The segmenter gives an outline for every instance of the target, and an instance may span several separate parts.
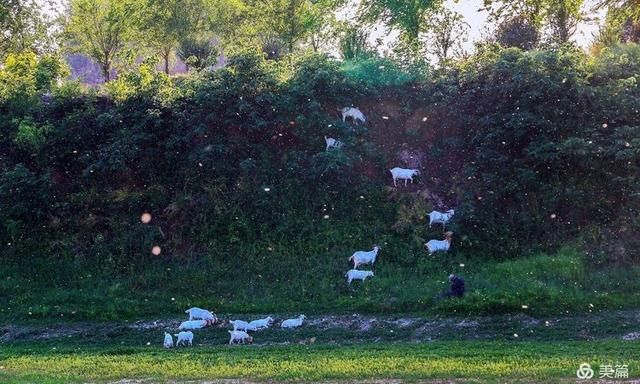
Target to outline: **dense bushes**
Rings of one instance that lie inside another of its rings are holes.
[[[459,153],[461,166],[454,176],[461,207],[459,219],[460,230],[480,247],[502,255],[521,251],[523,246],[548,248],[584,232],[588,226],[613,226],[615,219],[622,217],[629,222],[636,220],[638,205],[633,195],[638,189],[638,145],[640,118],[637,107],[640,93],[628,66],[638,63],[638,46],[618,47],[618,54],[594,58],[593,62],[581,52],[571,50],[522,52],[514,49],[484,53],[484,58],[468,63],[457,74],[460,92],[449,99],[447,120],[456,127],[456,142],[443,143],[445,152]]]
[[[280,265],[295,265],[301,252],[310,257],[328,251],[321,243],[348,249],[386,240],[389,262],[414,266],[423,240],[438,233],[423,234],[423,212],[435,204],[424,196],[438,196],[447,206],[456,206],[457,251],[494,257],[514,256],[531,249],[552,248],[579,235],[600,236],[592,226],[614,228],[624,220],[633,234],[637,219],[639,125],[638,46],[627,45],[592,59],[573,49],[523,52],[517,49],[488,48],[449,73],[431,73],[429,80],[403,72],[392,63],[369,58],[362,63],[343,65],[316,55],[287,62],[267,61],[253,53],[233,56],[225,69],[199,72],[186,78],[170,79],[145,65],[109,84],[104,95],[81,92],[74,82],[53,89],[53,100],[38,101],[37,80],[29,80],[29,102],[13,107],[22,97],[10,96],[5,85],[1,109],[11,112],[0,118],[2,133],[0,212],[2,243],[41,239],[40,253],[49,255],[74,254],[76,259],[111,265],[120,274],[139,269],[154,243],[163,246],[161,257],[174,258],[209,255],[224,264],[242,256],[245,270],[278,275],[265,261],[276,248]],[[388,193],[388,165],[397,165],[399,149],[408,148],[426,155],[420,189],[429,193]],[[364,128],[342,123],[336,108],[352,104],[362,106],[371,120]],[[323,134],[340,138],[348,144],[343,151],[324,152]],[[138,224],[139,215],[146,210],[154,215],[151,225]],[[6,65],[0,80],[24,73]],[[319,236],[327,239],[315,245],[304,241]],[[28,73],[38,73],[30,63]]]

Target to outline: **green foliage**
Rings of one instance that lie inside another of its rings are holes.
[[[536,47],[539,41],[539,32],[537,28],[524,18],[515,18],[502,22],[496,30],[494,38],[497,43],[506,48],[515,47],[524,50],[530,50]]]
[[[62,61],[60,57],[52,55],[46,55],[39,58],[35,74],[36,89],[41,92],[50,92],[57,83],[60,80],[69,76],[70,71],[66,64]]]
[[[313,34],[321,31],[331,20],[330,16],[337,7],[345,1],[341,0],[322,0],[318,1],[302,0],[266,0],[264,1],[248,1],[251,6],[248,12],[253,16],[250,22],[254,24],[253,28],[258,35],[275,37],[281,41],[287,53],[293,53],[300,43],[310,38]]]
[[[32,118],[25,118],[17,123],[17,129],[14,141],[20,148],[28,150],[38,151],[46,143],[46,135],[51,129],[49,125],[39,126],[33,122]]]
[[[459,131],[459,141],[443,141],[442,153],[452,152],[464,154],[460,172],[456,174],[459,184],[453,188],[462,190],[460,229],[476,245],[495,255],[522,251],[522,244],[547,248],[593,224],[592,218],[599,217],[598,225],[606,225],[617,215],[626,216],[636,208],[627,194],[635,188],[636,157],[626,158],[620,151],[632,149],[624,154],[635,153],[633,141],[638,121],[631,106],[637,98],[637,87],[625,64],[634,63],[634,47],[626,54],[618,54],[619,64],[615,65],[616,60],[607,61],[613,67],[608,71],[623,70],[622,74],[591,72],[584,55],[571,49],[526,53],[513,49],[496,52],[486,51],[484,57],[461,73],[463,93],[456,96],[449,105],[449,120],[461,116],[457,123],[450,122]]]
[[[291,56],[291,60],[267,60],[257,49],[230,56],[226,67],[213,71],[200,71],[176,80],[154,71],[149,61],[106,86],[107,97],[81,90],[75,82],[53,89],[50,102],[33,103],[37,88],[35,58],[25,56],[2,71],[7,84],[23,84],[28,96],[14,95],[15,87],[5,87],[1,108],[12,113],[0,117],[2,156],[0,244],[14,244],[3,256],[19,270],[29,268],[67,270],[70,275],[43,273],[53,293],[92,287],[74,276],[92,274],[93,297],[117,298],[123,291],[177,297],[180,305],[195,299],[181,294],[187,290],[219,298],[216,307],[239,311],[305,308],[375,311],[424,310],[514,311],[522,297],[542,302],[540,313],[550,313],[557,308],[582,308],[587,300],[604,301],[584,290],[568,290],[576,282],[614,292],[618,286],[599,284],[588,272],[602,260],[622,264],[635,263],[635,253],[610,250],[634,248],[635,244],[600,241],[610,233],[636,239],[638,205],[629,197],[638,192],[638,48],[632,45],[613,48],[590,60],[583,52],[567,48],[528,52],[491,46],[448,72],[421,74],[402,68],[397,62],[377,58],[339,63],[322,55]],[[448,256],[427,258],[421,244],[441,236],[440,229],[426,230],[424,211],[442,206],[456,207],[454,244]],[[382,244],[382,260],[373,282],[350,292],[342,280],[350,252]],[[487,265],[487,259],[514,259],[536,250],[552,251],[578,237],[585,243],[601,242],[600,248],[584,246],[591,253],[552,265],[544,264],[554,256],[540,256],[540,260]],[[483,260],[464,272],[479,289],[463,300],[432,303],[447,274],[472,260]],[[390,188],[387,169],[397,165],[404,148],[422,156],[424,172],[412,187]],[[110,304],[103,316],[116,318],[162,310],[141,300],[127,298],[129,305]],[[360,106],[369,119],[365,125],[344,123],[336,109],[349,105]],[[346,144],[341,149],[325,152],[323,136],[337,137]],[[153,215],[151,224],[138,223],[143,211]],[[625,293],[618,292],[612,306],[624,305]],[[13,99],[26,105],[23,111],[9,109]],[[40,313],[52,314],[56,295]],[[152,245],[162,246],[161,256],[150,255]],[[537,275],[535,270],[555,270],[558,274]],[[515,271],[502,285],[498,283],[511,269]],[[235,273],[240,258],[244,273]],[[80,293],[76,300],[92,302]],[[515,280],[526,271],[527,281]],[[573,303],[559,292],[568,291]]]
[[[10,54],[5,61],[4,66],[0,71],[0,100],[11,103],[13,108],[23,111],[31,104],[36,93],[36,75],[37,61],[35,53],[26,53],[16,55]]]
[[[214,64],[217,59],[217,51],[209,39],[205,39],[192,37],[187,37],[180,40],[177,52],[177,55],[190,67],[197,69],[202,69],[210,65]]]
[[[363,30],[357,27],[347,26],[343,32],[340,41],[340,51],[341,55],[344,60],[362,60],[372,55],[372,49],[369,45],[368,40],[368,34]]]
[[[136,17],[137,2],[129,0],[71,0],[70,5],[70,15],[65,28],[65,34],[71,43],[69,48],[73,51],[84,53],[93,59],[101,66],[103,78],[108,82],[111,78],[113,67],[122,63],[128,53],[126,49],[134,40]]]
[[[51,179],[47,176],[40,176],[32,172],[23,164],[18,164],[13,168],[4,170],[0,178],[0,219],[3,225],[0,229],[0,233],[3,237],[4,244],[26,239],[35,240],[32,235],[38,232],[52,208],[51,202]]]
[[[179,91],[174,87],[166,74],[156,72],[153,64],[143,63],[136,70],[127,72],[105,85],[106,92],[116,101],[122,101],[133,98],[138,99],[155,99],[159,104],[168,103],[179,96]]]
[[[420,45],[418,40],[421,33],[425,32],[428,28],[427,15],[430,10],[439,6],[441,1],[433,0],[412,0],[408,1],[388,0],[375,0],[361,3],[360,18],[365,22],[373,24],[379,21],[383,23],[390,29],[396,29],[400,31],[404,40],[406,40],[409,46],[416,48]]]
[[[41,4],[33,0],[5,0],[0,5],[0,37],[0,60],[4,60],[8,54],[17,54],[25,52],[36,51],[41,53],[49,51],[52,47],[54,38],[48,29],[50,22],[49,18],[41,11]]]
[[[403,86],[421,80],[425,78],[427,69],[419,68],[402,68],[395,62],[391,60],[376,57],[372,57],[361,60],[346,61],[341,64],[346,77],[351,79],[357,84],[365,89],[370,90],[378,88]]]

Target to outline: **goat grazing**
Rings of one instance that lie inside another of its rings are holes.
[[[239,320],[234,320],[229,322],[229,323],[233,325],[233,330],[235,331],[239,330],[246,331],[252,330],[250,331],[256,331],[256,326],[252,325],[249,323],[245,321]]]
[[[298,327],[302,325],[304,320],[306,317],[302,314],[297,318],[284,320],[281,324],[281,328],[294,328]]]
[[[347,116],[352,118],[354,122],[359,121],[363,123],[365,123],[366,120],[364,115],[358,108],[352,107],[345,107],[340,110],[341,114],[342,114],[343,122],[346,121]]]
[[[347,282],[349,286],[353,280],[360,280],[364,282],[367,277],[373,277],[375,272],[371,271],[365,271],[353,269],[350,270],[345,273],[345,277],[347,277]]]
[[[178,329],[181,330],[191,330],[203,328],[214,324],[212,320],[191,320],[189,321],[185,321],[181,323]]]
[[[267,318],[255,320],[249,322],[249,326],[254,328],[256,330],[269,328],[273,321],[274,321],[272,317],[267,317]]]
[[[390,169],[390,171],[392,175],[394,186],[397,186],[396,181],[398,179],[404,179],[405,181],[405,187],[407,184],[407,180],[411,181],[412,184],[413,180],[413,176],[421,174],[420,173],[420,171],[416,169],[407,169],[396,167],[392,169]]]
[[[373,265],[375,263],[377,255],[380,249],[380,246],[375,245],[372,251],[358,251],[353,254],[349,259],[349,261],[353,261],[354,265],[353,269],[357,269],[359,265],[369,264]]]
[[[246,340],[250,345],[253,341],[253,338],[245,332],[243,331],[238,331],[234,330],[234,331],[229,330],[230,338],[229,343],[230,345],[236,342],[244,344]]]
[[[444,228],[446,223],[449,221],[454,214],[454,210],[452,209],[450,210],[449,210],[444,213],[437,211],[433,211],[428,214],[430,219],[429,224],[429,228],[434,223],[442,223]]]
[[[207,310],[196,307],[194,307],[185,311],[185,313],[189,314],[189,320],[208,320],[213,321],[214,324],[217,320],[217,318],[214,314]]]
[[[177,340],[175,345],[178,346],[182,343],[183,345],[187,345],[191,346],[193,341],[193,333],[190,331],[184,331],[177,334],[176,333]]]
[[[173,339],[172,335],[166,332],[165,331],[164,340],[164,344],[163,342],[164,348],[172,348],[174,345]]]
[[[338,149],[342,147],[343,146],[343,142],[340,142],[342,141],[330,137],[324,136],[325,141],[326,145],[326,151],[328,151],[333,148]]]
[[[452,240],[453,232],[450,231],[445,233],[445,240],[431,240],[425,244],[425,246],[431,256],[434,252],[441,251],[447,252],[449,250]]]

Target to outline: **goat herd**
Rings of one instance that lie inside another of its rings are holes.
[[[173,335],[177,337],[175,346],[184,345],[192,345],[194,336],[192,331],[213,325],[218,321],[216,315],[209,311],[201,308],[193,307],[184,312],[189,314],[189,320],[182,322],[178,328],[180,332],[174,335],[165,332],[164,343],[165,349],[174,347]],[[227,322],[233,326],[233,330],[228,330],[230,336],[229,344],[240,343],[252,343],[254,338],[246,332],[269,328],[275,320],[269,317],[248,322],[241,320],[234,320]],[[358,266],[370,264],[372,268],[381,247],[375,244],[371,251],[356,251],[349,259],[349,263],[353,262],[353,268],[346,272],[348,286],[354,280],[365,281],[367,277],[374,277],[374,271],[359,270]],[[424,244],[430,255],[439,251],[448,252],[451,243],[453,232],[447,231],[444,240],[431,240]],[[420,171],[416,169],[407,169],[396,167],[390,170],[395,187],[398,179],[405,181],[405,187],[408,179],[413,183],[413,176],[420,175]],[[434,224],[443,224],[443,229],[454,214],[454,209],[444,212],[432,211],[429,215],[429,228]],[[365,123],[366,119],[364,115],[358,108],[346,107],[339,110],[342,114],[343,122],[348,116],[355,122]],[[288,319],[281,322],[280,327],[284,329],[301,327],[306,316],[301,314],[298,318]],[[342,148],[343,142],[334,138],[324,136],[327,151]]]
[[[189,320],[182,322],[178,328],[180,332],[174,335],[165,332],[163,344],[165,348],[170,348],[174,347],[173,335],[177,337],[175,344],[176,347],[181,345],[190,347],[193,343],[194,335],[192,331],[214,325],[218,320],[217,316],[208,310],[194,307],[185,311],[189,316]],[[247,333],[249,331],[256,331],[269,328],[273,324],[274,320],[271,316],[261,319],[255,320],[248,322],[241,320],[234,320],[227,322],[233,326],[233,330],[228,331],[230,337],[229,344],[240,343],[252,343],[254,338]],[[288,319],[281,322],[280,327],[284,329],[301,327],[306,315],[300,315],[298,318]]]
[[[354,253],[350,260],[354,259],[354,269],[348,271],[346,275],[349,285],[352,280],[356,279],[363,280],[367,277],[373,276],[373,272],[369,271],[360,271],[356,270],[357,264],[373,264],[380,248],[376,245],[373,250],[368,252],[361,251]],[[453,232],[447,231],[443,240],[431,240],[424,244],[430,255],[438,251],[448,251],[452,240]],[[396,167],[389,170],[392,176],[394,186],[397,186],[397,179],[404,180],[406,187],[408,179],[413,184],[413,177],[421,174],[418,169],[408,169]],[[344,123],[349,116],[354,123],[359,122],[363,123],[367,120],[364,115],[358,108],[352,107],[346,107],[339,109]],[[429,227],[434,223],[441,223],[444,227],[454,214],[454,209],[443,212],[433,211],[429,214],[430,220]],[[338,149],[343,146],[343,142],[334,138],[324,136],[327,152],[331,149]],[[364,260],[364,262],[355,262],[359,259]]]

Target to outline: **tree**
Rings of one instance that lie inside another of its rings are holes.
[[[440,66],[444,68],[450,60],[451,56],[462,52],[462,42],[466,41],[466,37],[470,25],[464,21],[464,17],[460,14],[456,12],[443,7],[432,13],[429,18],[430,28],[428,34],[428,40],[430,44],[428,51],[437,57]]]
[[[214,56],[215,48],[210,39],[204,37],[188,36],[180,40],[177,52],[177,54],[185,63],[188,67],[192,67],[197,69],[201,69],[205,67],[209,64],[211,57]]]
[[[148,0],[143,3],[139,27],[141,31],[144,31],[145,43],[160,55],[163,61],[165,74],[169,74],[169,65],[171,54],[176,47],[181,36],[188,31],[191,24],[190,12],[192,2],[188,1],[170,0]]]
[[[618,14],[623,15],[635,22],[640,21],[640,0],[600,0],[595,7],[596,9],[606,7],[611,11]]]
[[[135,21],[137,3],[127,0],[70,0],[70,13],[65,31],[70,41],[70,49],[87,55],[97,61],[101,68],[105,81],[109,81],[111,77],[111,72],[116,61],[124,56],[126,47],[134,41]]]
[[[0,4],[0,59],[2,59],[9,53],[18,53],[29,50],[39,52],[46,51],[48,47],[52,45],[50,34],[47,33],[49,22],[42,13],[36,1],[32,0],[3,0]]]
[[[318,34],[332,19],[332,12],[344,1],[340,0],[253,0],[249,2],[251,6],[250,12],[252,16],[250,22],[255,24],[252,29],[253,34],[263,40],[263,45],[272,46],[274,42],[280,41],[289,54],[294,51],[297,44],[311,38],[311,47],[315,50],[319,49],[320,43],[318,37],[312,38],[313,33]]]
[[[495,31],[495,41],[503,47],[516,47],[525,51],[535,48],[539,40],[539,34],[538,30],[535,26],[531,25],[529,19],[522,17],[517,17],[512,19],[502,22]]]
[[[598,54],[602,48],[614,46],[619,43],[640,42],[640,20],[639,15],[634,15],[633,8],[628,5],[624,2],[604,1],[597,5],[596,9],[605,6],[609,6],[606,16],[604,24],[600,29],[594,40],[590,48],[593,54]]]
[[[564,0],[562,1],[552,1],[547,5],[546,15],[547,25],[550,31],[550,40],[559,44],[567,43],[571,37],[575,34],[578,23],[583,19],[581,8],[585,0]]]
[[[369,45],[368,40],[368,34],[363,30],[355,26],[345,25],[343,32],[341,34],[339,48],[342,58],[346,60],[357,60],[367,56],[371,53],[372,49]]]
[[[420,35],[429,29],[428,13],[433,9],[441,5],[442,0],[373,0],[361,2],[359,13],[361,21],[370,24],[381,22],[389,28],[398,30],[401,34],[401,38],[404,42],[415,55],[420,51]]]
[[[526,24],[539,30],[545,27],[549,30],[550,40],[554,42],[563,43],[567,43],[575,31],[578,23],[583,17],[581,10],[584,0],[522,0],[506,1],[484,0],[485,9],[489,10],[490,14],[490,20],[501,23],[510,22],[514,20],[521,20],[521,24]]]

